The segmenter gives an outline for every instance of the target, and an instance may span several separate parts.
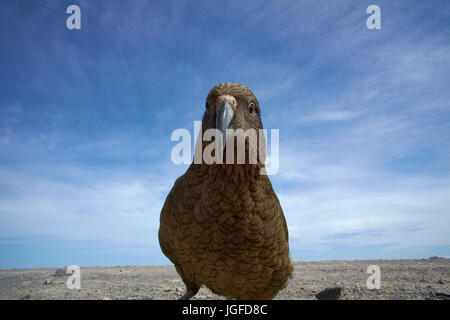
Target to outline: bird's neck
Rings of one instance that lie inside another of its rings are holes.
[[[192,163],[190,170],[196,171],[200,173],[204,180],[213,180],[219,182],[229,182],[236,185],[244,182],[247,184],[258,183],[265,179],[267,179],[267,175],[264,174],[264,166],[260,164],[251,164],[253,165],[245,164],[196,164]]]
[[[216,179],[238,181],[255,181],[259,180],[262,176],[261,172],[262,166],[258,164],[253,165],[245,164],[218,164],[216,165],[206,165],[207,168],[203,169],[207,171],[208,176],[212,177]]]
[[[259,153],[256,154],[256,163],[250,161],[249,145],[246,142],[245,149],[243,164],[239,164],[238,155],[240,151],[237,150],[237,145],[235,142],[234,147],[233,158],[231,162],[228,162],[227,155],[227,151],[226,146],[221,155],[222,157],[222,163],[217,163],[215,158],[212,159],[213,163],[209,164],[204,159],[204,151],[208,144],[207,142],[203,142],[202,148],[195,151],[194,161],[191,166],[191,170],[198,171],[205,180],[230,181],[235,184],[243,182],[247,183],[258,183],[267,179],[268,178],[265,172],[265,168],[264,164],[261,160]],[[212,153],[212,157],[215,157],[215,148]]]

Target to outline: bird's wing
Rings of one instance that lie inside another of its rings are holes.
[[[192,165],[185,174],[177,179],[167,197],[161,212],[160,219],[160,227],[158,235],[161,248],[164,254],[174,263],[182,261],[184,257],[180,257],[179,254],[189,256],[189,237],[191,232],[189,225],[193,218],[195,204],[200,195],[197,192],[198,178]]]
[[[281,205],[277,196],[268,177],[267,178],[266,182],[267,184],[267,188],[268,192],[273,199],[276,204],[277,209],[279,212],[282,219],[282,223],[287,243],[289,238],[287,223],[281,206]]]

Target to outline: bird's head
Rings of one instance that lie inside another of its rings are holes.
[[[257,99],[251,90],[245,86],[235,83],[222,83],[212,88],[207,97],[205,106],[205,110],[202,122],[202,126],[203,132],[209,129],[217,129],[222,133],[223,139],[223,144],[226,149],[227,143],[227,134],[231,129],[235,132],[241,129],[243,133],[247,133],[251,131],[256,134],[257,144],[258,149],[260,131],[263,127],[261,116],[261,110]],[[263,148],[265,154],[265,139]],[[245,150],[249,149],[247,144]]]
[[[212,128],[216,128],[222,131],[229,129],[242,129],[245,131],[251,128],[257,131],[263,128],[259,104],[257,99],[251,90],[245,86],[235,83],[222,83],[212,88],[207,97],[205,107],[205,111],[203,119],[203,131]]]

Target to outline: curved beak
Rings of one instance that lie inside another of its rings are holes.
[[[225,146],[226,140],[226,131],[229,127],[232,119],[234,115],[234,112],[228,101],[223,101],[220,105],[220,106],[217,112],[216,119],[216,128],[222,132],[223,140],[223,146]]]

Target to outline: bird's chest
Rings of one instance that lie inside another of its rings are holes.
[[[198,209],[209,221],[218,223],[224,226],[233,226],[236,222],[244,223],[251,219],[251,215],[259,215],[261,208],[257,205],[265,202],[266,195],[261,184],[256,181],[240,181],[234,182],[231,177],[222,177],[222,180],[210,179],[204,183],[201,193]]]
[[[259,248],[264,244],[265,238],[265,231],[264,227],[267,219],[267,213],[272,209],[261,184],[246,182],[238,184],[231,184],[224,181],[217,181],[214,183],[209,183],[205,184],[199,200],[194,209],[194,219],[193,230],[196,235],[195,241],[212,251],[231,252],[234,254],[242,250],[247,250],[248,253],[251,248]]]

